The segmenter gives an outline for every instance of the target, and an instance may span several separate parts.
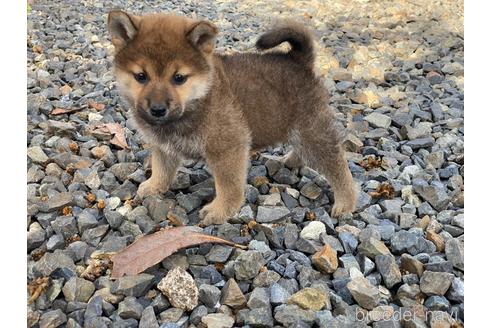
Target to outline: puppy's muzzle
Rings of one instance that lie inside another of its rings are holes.
[[[155,117],[162,117],[166,115],[167,111],[167,107],[160,105],[152,105],[150,109],[150,113]]]

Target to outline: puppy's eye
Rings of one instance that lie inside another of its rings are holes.
[[[136,81],[142,84],[147,82],[148,80],[148,78],[146,74],[142,72],[134,74],[134,77]]]
[[[187,76],[180,74],[176,73],[173,77],[173,82],[177,85],[181,85],[185,83],[187,79]]]

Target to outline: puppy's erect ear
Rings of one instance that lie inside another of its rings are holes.
[[[188,31],[186,36],[193,46],[194,46],[206,53],[212,53],[215,43],[215,38],[218,32],[218,28],[210,22],[204,21],[200,21],[195,23],[194,23]]]
[[[119,10],[114,10],[109,13],[108,18],[108,29],[111,36],[112,42],[117,49],[122,47],[129,41],[135,37],[138,31],[138,26],[142,17],[131,15]]]

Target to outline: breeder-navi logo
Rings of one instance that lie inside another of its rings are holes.
[[[457,309],[453,308],[450,313],[442,311],[425,311],[409,308],[400,308],[396,312],[392,306],[381,306],[371,311],[367,311],[358,307],[356,310],[356,320],[366,322],[390,321],[397,322],[402,322],[419,321],[429,323],[446,322],[451,323],[459,318]]]

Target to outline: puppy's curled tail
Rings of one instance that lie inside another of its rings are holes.
[[[285,54],[290,55],[293,59],[313,69],[314,58],[315,60],[314,51],[313,38],[309,30],[299,23],[288,19],[264,34],[257,40],[256,47],[260,50],[264,50],[272,48],[284,42],[288,42],[291,46],[291,50]]]

